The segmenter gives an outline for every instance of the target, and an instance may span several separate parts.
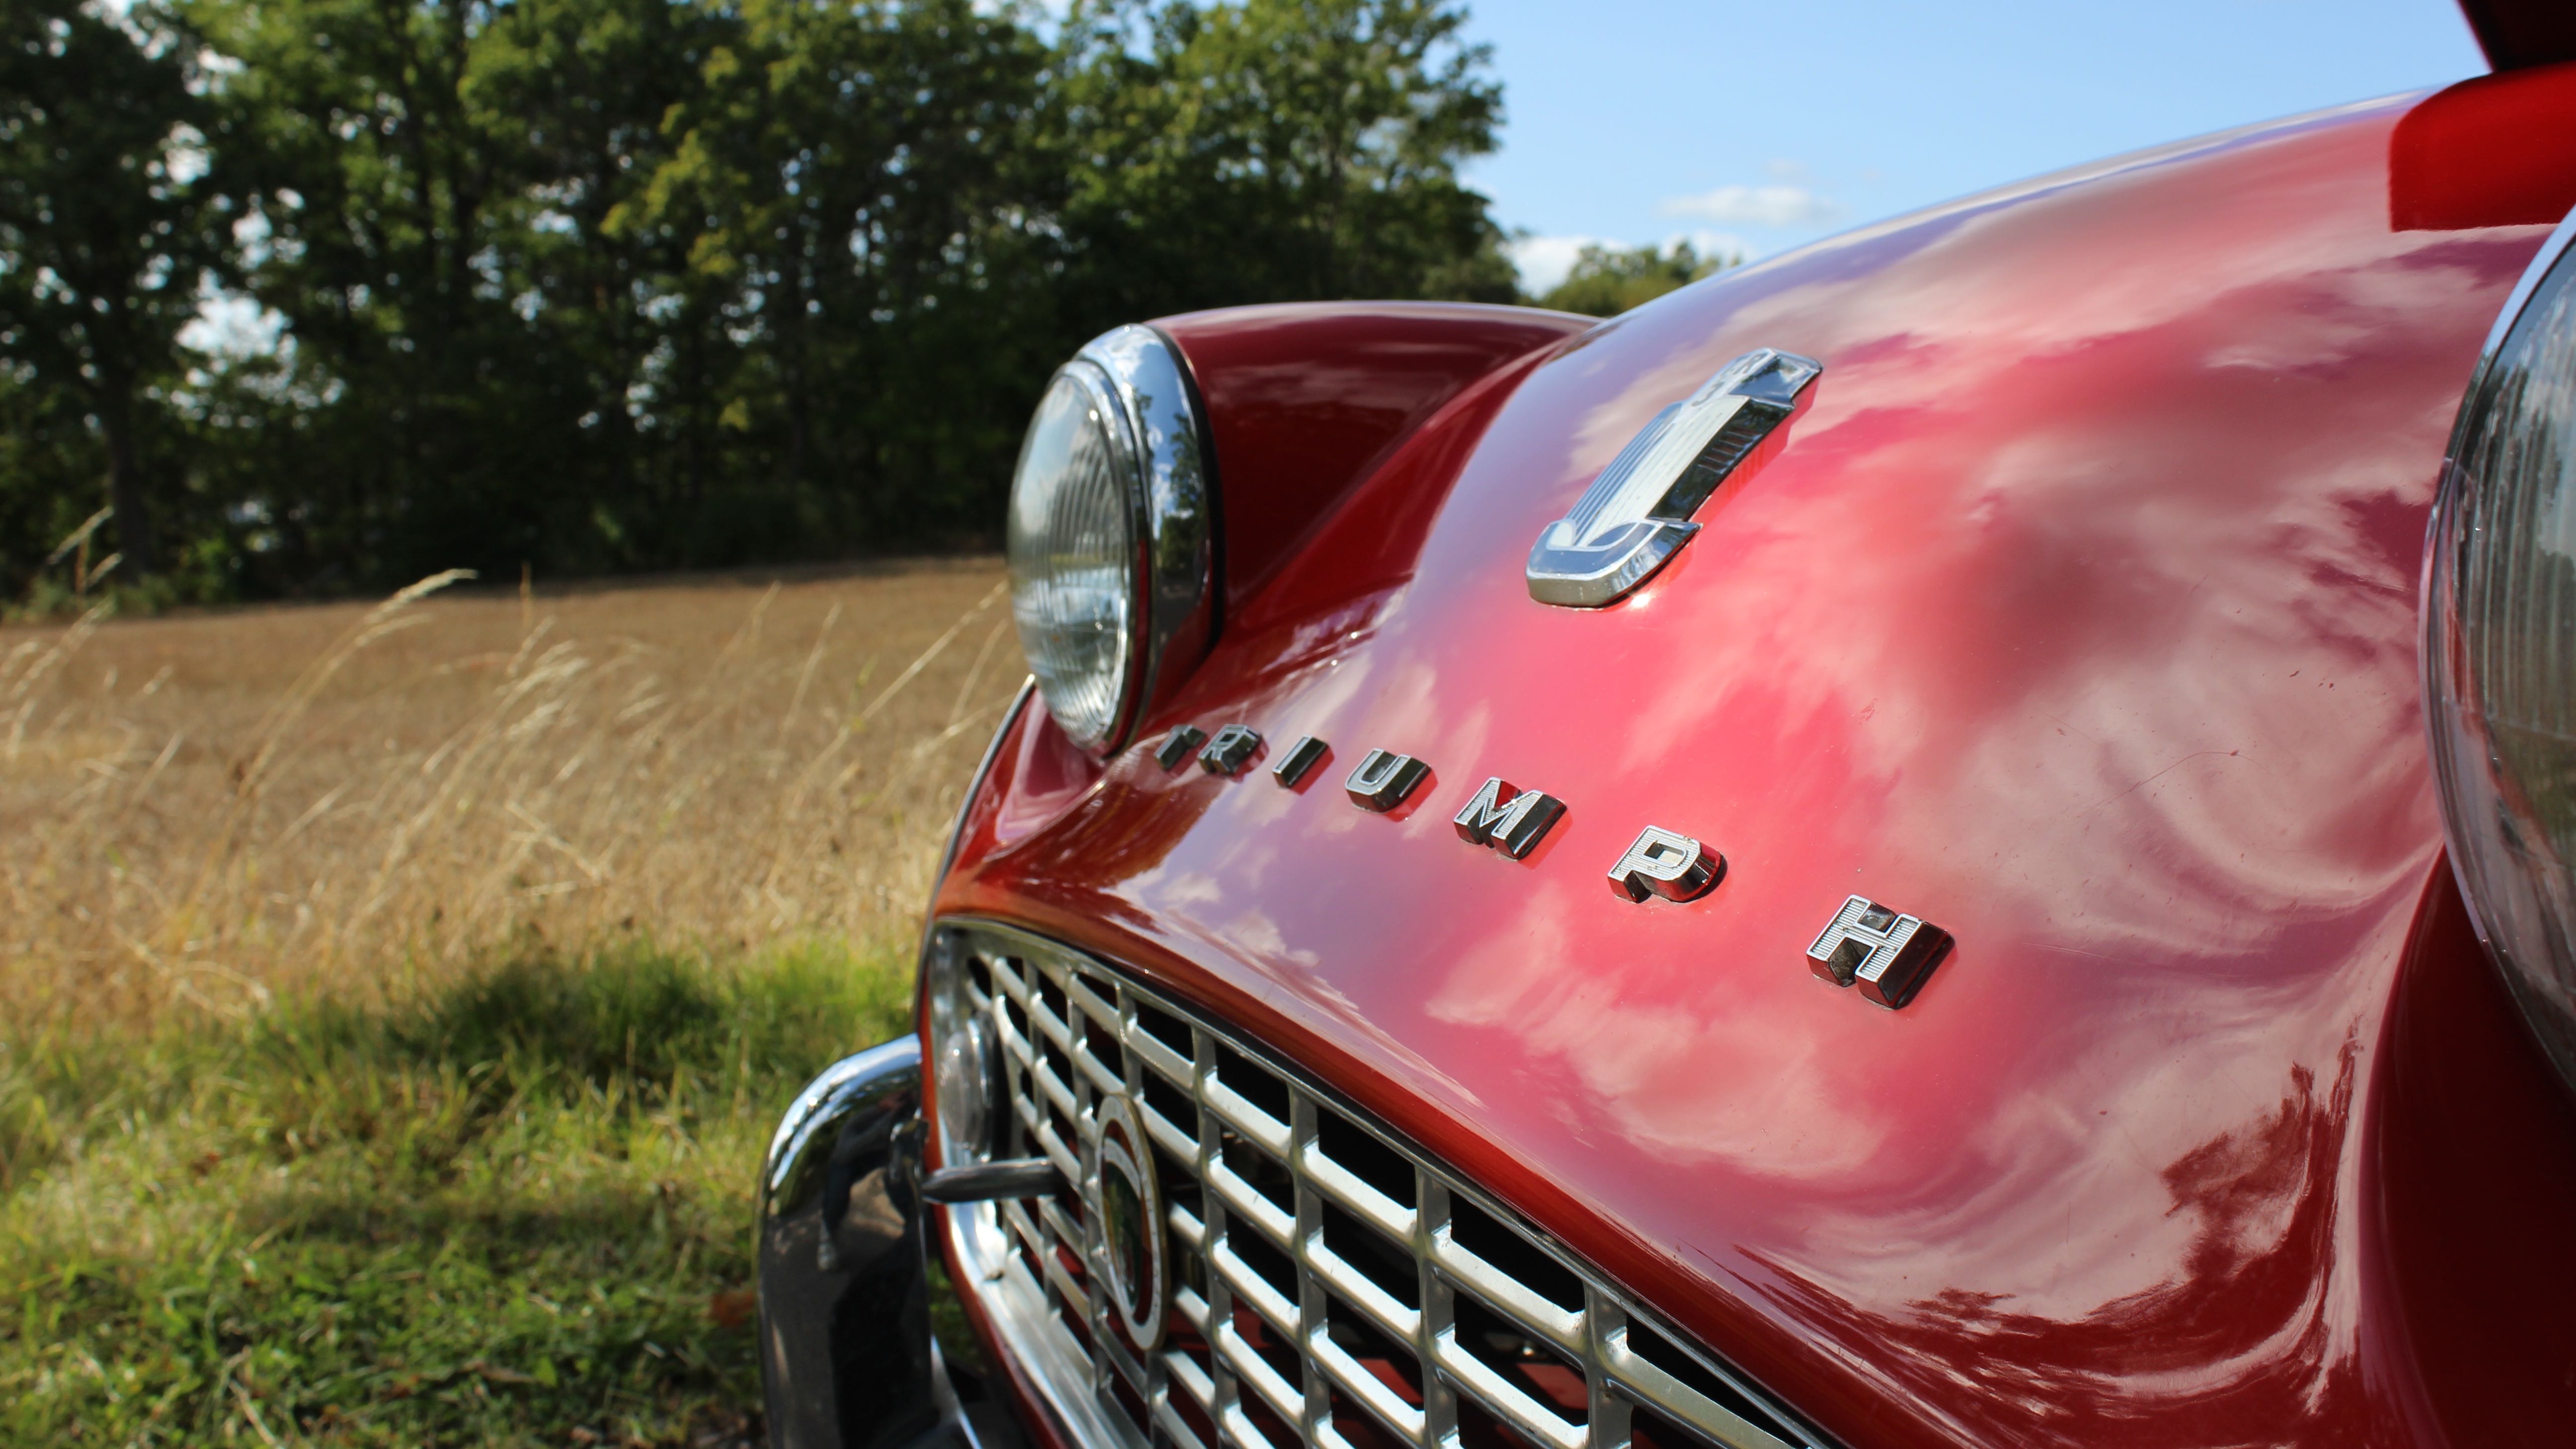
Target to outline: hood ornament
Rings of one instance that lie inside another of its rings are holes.
[[[1599,607],[1617,601],[1657,571],[1701,526],[1688,520],[1734,469],[1794,408],[1797,396],[1823,369],[1814,359],[1763,347],[1736,358],[1687,399],[1661,411],[1594,480],[1568,515],[1546,527],[1530,552],[1526,575],[1530,595],[1539,602],[1574,607]]]

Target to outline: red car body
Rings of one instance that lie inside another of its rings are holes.
[[[2576,69],[2560,65],[2230,133],[2002,189],[1732,271],[1605,324],[1501,308],[1273,307],[1166,319],[1205,396],[1222,500],[1222,590],[1214,642],[1105,762],[1071,746],[1035,701],[997,743],[932,912],[1013,923],[1113,961],[1273,1048],[1479,1183],[1850,1446],[2576,1443],[2576,1115],[2483,958],[2446,868],[2419,701],[2417,588],[2426,515],[2461,392],[2500,303],[2576,192]],[[1702,535],[1626,601],[1593,611],[1533,603],[1521,572],[1531,541],[1664,403],[1761,345],[1824,362],[1794,415],[1698,514]],[[1853,892],[1933,920],[1957,946],[1905,1010],[1874,1010],[1810,974],[1805,946]],[[1157,735],[1233,723],[1333,747],[1300,789],[1155,764]],[[1602,875],[1646,824],[1704,838],[1729,864],[1698,901],[1630,903]],[[1526,860],[1462,844],[1449,816],[1488,775],[1559,796],[1569,813]],[[1354,811],[1337,783],[1370,747],[1416,755],[1434,776],[1396,813]]]

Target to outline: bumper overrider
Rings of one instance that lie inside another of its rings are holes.
[[[758,1233],[759,1327],[767,1416],[772,1444],[810,1449],[865,1449],[916,1442],[958,1442],[962,1419],[930,1333],[919,1186],[921,1082],[919,1043],[907,1036],[853,1055],[830,1066],[800,1093],[775,1132],[763,1169]]]
[[[773,1444],[801,1446],[986,1445],[1016,1437],[1008,1417],[950,1374],[931,1338],[926,1254],[939,1252],[1028,1418],[1046,1438],[1081,1449],[1431,1449],[1444,1445],[1552,1449],[1769,1449],[1829,1442],[1777,1398],[1686,1338],[1520,1215],[1259,1043],[1091,956],[1004,924],[948,920],[932,931],[923,961],[924,1011],[938,1065],[927,1119],[920,1045],[900,1039],[836,1063],[803,1092],[780,1125],[764,1172],[760,1245],[762,1351]]]

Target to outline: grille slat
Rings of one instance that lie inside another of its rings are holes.
[[[1439,1243],[1434,1250],[1434,1264],[1456,1283],[1566,1351],[1579,1354],[1585,1351],[1583,1313],[1566,1311],[1457,1246],[1453,1240]]]
[[[1293,1422],[1302,1417],[1302,1393],[1297,1386],[1291,1385],[1256,1352],[1232,1324],[1224,1324],[1218,1330],[1218,1343],[1227,1361],[1242,1381],[1251,1385],[1273,1411]]]
[[[1584,1449],[1589,1442],[1587,1426],[1567,1422],[1501,1376],[1475,1356],[1459,1348],[1453,1338],[1443,1338],[1436,1346],[1436,1361],[1443,1372],[1457,1379],[1492,1411],[1518,1431],[1553,1449]]]
[[[1014,1097],[1014,1106],[1023,1122],[1036,1122],[1029,1133],[1038,1147],[1064,1175],[1067,1182],[1079,1182],[1084,1176],[1080,1161],[1062,1140],[1051,1121],[1035,1111],[1025,1096]]]
[[[1204,1226],[1197,1217],[1183,1208],[1175,1206],[1169,1209],[1166,1214],[1168,1225],[1179,1237],[1183,1245],[1192,1250],[1204,1254],[1205,1235]]]
[[[1094,1055],[1087,1041],[1073,1054],[1075,1063],[1089,1079],[1095,1092],[1116,1092],[1125,1090],[1125,1084],[1121,1077],[1113,1072]]]
[[[1411,1342],[1418,1334],[1422,1319],[1420,1313],[1410,1310],[1328,1250],[1310,1244],[1301,1260],[1325,1285],[1368,1319],[1374,1326],[1400,1342]]]
[[[1073,1049],[1072,1034],[1069,1026],[1041,994],[1034,991],[1021,1003],[1042,1036],[1058,1048],[1068,1052]]]
[[[1084,1110],[1072,1087],[1063,1081],[1050,1067],[1037,1075],[1040,1090],[1049,1105],[1069,1118],[1079,1118]],[[1037,1060],[1044,1064],[1045,1057],[1041,1054]]]
[[[1230,1246],[1219,1245],[1210,1256],[1210,1262],[1224,1278],[1229,1288],[1238,1295],[1282,1336],[1294,1337],[1299,1331],[1299,1310],[1297,1304],[1288,1299],[1243,1261]]]
[[[946,924],[938,947],[973,953],[973,1004],[991,1019],[1011,1089],[1010,1152],[1042,1151],[1080,1190],[1078,1199],[951,1208],[964,1279],[1083,1449],[1462,1449],[1501,1440],[1504,1449],[1631,1449],[1631,1419],[1644,1412],[1665,1449],[1676,1427],[1721,1449],[1822,1449],[1822,1439],[1741,1377],[1682,1343],[1555,1243],[1385,1129],[1319,1091],[1257,1046],[1095,961],[1012,928]],[[1151,1355],[1131,1350],[1106,1290],[1096,1197],[1098,1102],[1120,1092],[1137,1107],[1163,1184],[1170,1274],[1165,1343]]]
[[[1194,1073],[1193,1063],[1175,1052],[1150,1032],[1139,1028],[1127,1032],[1127,1049],[1143,1056],[1148,1066],[1162,1075],[1166,1080],[1187,1082]]]
[[[1295,1221],[1233,1171],[1220,1164],[1211,1169],[1208,1175],[1209,1184],[1232,1212],[1242,1216],[1270,1237],[1274,1244],[1285,1251],[1292,1246],[1295,1234]]]
[[[1307,1179],[1338,1205],[1365,1220],[1392,1239],[1401,1242],[1411,1239],[1414,1225],[1414,1211],[1394,1201],[1324,1156],[1312,1142],[1300,1150],[1299,1163]]]
[[[1310,1355],[1345,1392],[1349,1393],[1398,1436],[1417,1442],[1422,1438],[1424,1417],[1419,1408],[1406,1402],[1394,1390],[1319,1332],[1308,1343]]]
[[[1235,1092],[1211,1073],[1202,1080],[1203,1101],[1226,1125],[1276,1158],[1284,1158],[1290,1150],[1290,1129]]]

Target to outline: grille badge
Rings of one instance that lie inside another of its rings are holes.
[[[1135,1108],[1126,1096],[1103,1094],[1098,1106],[1097,1175],[1105,1272],[1118,1324],[1138,1352],[1151,1352],[1160,1346],[1169,1291],[1167,1252],[1162,1230],[1164,1211],[1153,1157]]]

